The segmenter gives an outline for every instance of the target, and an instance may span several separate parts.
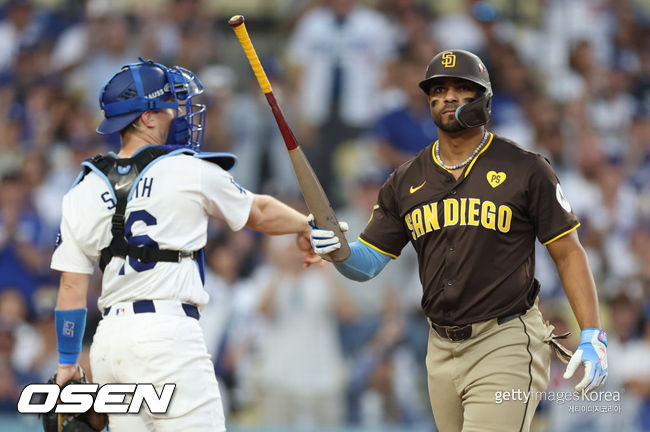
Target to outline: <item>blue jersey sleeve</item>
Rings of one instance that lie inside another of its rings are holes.
[[[348,259],[339,263],[334,263],[335,268],[343,275],[348,278],[357,281],[366,281],[376,276],[386,265],[390,261],[390,257],[370,247],[359,241],[356,241],[349,244],[351,253]]]

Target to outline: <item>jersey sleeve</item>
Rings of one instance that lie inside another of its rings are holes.
[[[393,174],[379,190],[378,202],[374,207],[369,221],[366,227],[359,237],[360,241],[378,251],[393,258],[397,258],[408,241],[408,237],[400,220],[396,204],[396,199],[392,185]]]
[[[51,262],[51,268],[55,270],[62,271],[85,274],[92,274],[94,270],[94,260],[85,254],[79,242],[75,237],[76,230],[71,225],[71,218],[74,214],[70,201],[70,196],[66,195],[63,200],[62,213],[62,218]]]
[[[563,191],[559,181],[549,162],[543,156],[537,156],[530,170],[528,189],[528,212],[533,222],[536,236],[542,244],[546,245],[576,229],[580,225],[577,218],[573,212],[570,204]]]
[[[201,166],[201,191],[206,200],[206,211],[211,216],[224,220],[233,231],[237,231],[243,228],[248,220],[253,198],[253,194],[238,184],[230,174],[219,167],[211,163],[202,161]]]

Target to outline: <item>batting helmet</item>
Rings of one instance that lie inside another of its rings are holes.
[[[140,58],[141,62],[126,65],[105,84],[100,93],[99,102],[105,118],[96,130],[101,134],[109,134],[121,131],[134,121],[145,111],[157,111],[163,108],[171,108],[176,110],[176,117],[170,127],[167,144],[185,145],[199,151],[203,142],[205,114],[205,105],[193,103],[193,98],[203,92],[203,87],[200,81],[192,72],[179,66],[167,67],[158,63]]]
[[[420,88],[428,95],[431,85],[435,79],[445,77],[452,77],[464,79],[477,84],[483,89],[482,94],[469,103],[461,106],[456,110],[456,118],[462,127],[469,128],[480,126],[485,124],[489,121],[491,112],[491,101],[493,94],[488,71],[478,56],[465,50],[449,50],[437,54],[431,61],[427,67],[424,80],[419,83]]]

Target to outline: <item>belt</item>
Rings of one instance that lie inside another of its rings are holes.
[[[172,301],[139,300],[131,303],[122,303],[104,309],[103,315],[105,316],[109,315],[112,309],[116,311],[116,315],[132,313],[136,314],[145,313],[156,313],[156,303],[159,303],[159,309],[165,309],[158,312],[179,313],[180,315],[180,309],[176,308],[169,308],[170,305],[180,305],[183,313],[187,316],[198,320],[200,316],[197,306],[191,304]],[[133,308],[129,310],[131,306]]]
[[[442,337],[455,342],[462,341],[470,338],[472,334],[472,324],[468,324],[461,326],[445,326],[436,324],[432,322],[431,323],[432,328]],[[517,313],[497,318],[497,324],[501,325],[526,313],[526,311]]]

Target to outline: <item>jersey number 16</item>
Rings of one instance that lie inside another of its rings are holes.
[[[142,221],[145,225],[149,226],[156,225],[157,221],[155,217],[145,210],[138,210],[132,212],[127,219],[125,225],[125,237],[129,245],[136,246],[147,246],[153,249],[159,249],[159,245],[147,235],[143,235],[133,236],[132,229],[133,224],[138,221]],[[128,257],[128,263],[135,271],[140,272],[150,270],[155,267],[156,262],[151,262],[147,263],[141,262],[137,259],[132,257]],[[124,275],[126,262],[121,268],[118,275]]]

